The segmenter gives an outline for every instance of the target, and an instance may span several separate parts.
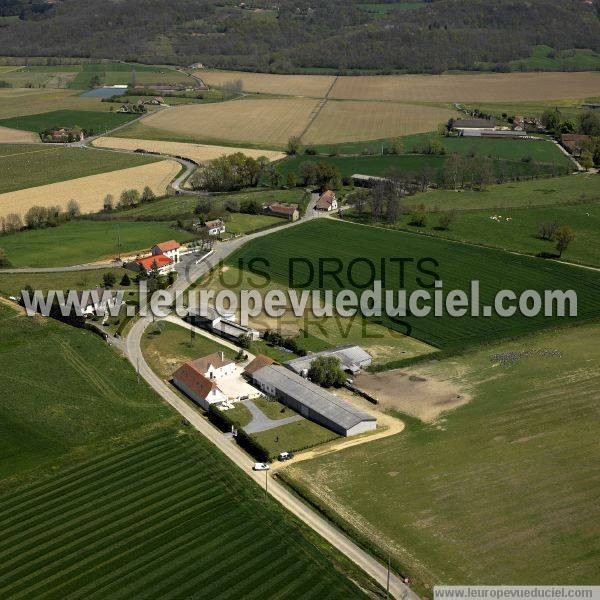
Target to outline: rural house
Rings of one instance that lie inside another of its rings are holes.
[[[216,220],[206,221],[203,227],[209,236],[217,236],[223,233],[225,233],[226,229],[225,224],[221,219],[214,219]]]
[[[168,273],[174,271],[174,260],[163,254],[159,254],[157,255],[153,255],[138,259],[135,261],[126,265],[127,267],[137,271],[144,271],[149,272],[156,267],[159,275],[163,275]]]
[[[292,204],[272,203],[265,206],[263,210],[265,214],[285,218],[291,221],[295,221],[298,220],[300,215],[297,204]]]
[[[321,195],[315,205],[316,210],[331,212],[329,211],[337,210],[338,206],[337,200],[335,192],[331,190],[327,190]]]
[[[562,134],[561,139],[562,144],[573,156],[577,157],[581,156],[581,153],[589,139],[589,136],[581,134]]]
[[[168,241],[159,243],[152,247],[151,252],[152,256],[162,255],[166,256],[171,259],[175,263],[180,262],[180,245],[177,241],[173,240]]]
[[[351,436],[376,429],[376,417],[358,408],[339,397],[327,391],[281,365],[271,364],[256,370],[251,374],[252,381],[266,394],[274,397],[306,418],[315,422],[343,436]]]
[[[202,306],[196,309],[191,307],[188,311],[187,320],[192,324],[206,329],[214,333],[235,343],[237,343],[241,336],[247,336],[252,340],[256,340],[260,337],[258,331],[235,322],[235,315],[232,313],[219,314],[217,310],[209,306]]]
[[[226,359],[223,352],[216,352],[193,361],[194,366],[197,370],[201,371],[204,376],[210,379],[214,379],[234,374],[235,370],[235,363],[228,359]]]
[[[211,404],[219,403],[227,400],[227,397],[219,388],[214,379],[209,378],[204,374],[206,365],[203,358],[185,363],[175,371],[172,377],[172,383],[185,394],[205,410],[208,410]]]

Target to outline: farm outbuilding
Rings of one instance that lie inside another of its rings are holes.
[[[343,436],[351,436],[376,429],[376,417],[355,407],[341,398],[312,383],[299,375],[282,366],[274,364],[256,370],[251,376],[253,381],[264,393],[274,397],[306,418]]]
[[[312,362],[315,358],[322,357],[334,357],[339,359],[341,368],[345,371],[355,374],[372,363],[372,356],[359,346],[355,345],[346,345],[310,354],[303,357],[296,358],[286,362],[285,366],[297,373],[305,377]]]

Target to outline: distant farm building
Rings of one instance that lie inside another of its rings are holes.
[[[589,140],[589,136],[581,134],[563,134],[561,137],[561,142],[564,147],[574,156],[580,156],[582,151]]]
[[[372,361],[371,355],[357,345],[347,345],[314,353],[287,361],[284,365],[299,375],[306,376],[313,360],[319,357],[335,357],[340,361],[340,365],[343,370],[353,374],[371,365]]]
[[[270,215],[285,218],[291,221],[295,221],[299,219],[300,213],[299,214],[298,204],[292,204],[272,203],[263,207],[263,213]]]
[[[281,365],[271,364],[255,370],[251,375],[252,381],[266,394],[274,397],[306,418],[319,424],[343,436],[350,436],[355,435],[376,429],[376,417],[356,407]]]
[[[338,206],[337,200],[335,192],[331,190],[327,190],[320,196],[315,205],[315,209],[321,211],[330,211],[337,210]]]
[[[456,131],[461,135],[467,137],[479,137],[485,132],[493,132],[497,130],[496,123],[492,119],[472,118],[470,119],[453,119],[451,122],[451,128]]]
[[[233,313],[219,314],[217,310],[209,306],[204,306],[197,309],[188,309],[187,320],[192,324],[201,327],[235,343],[244,335],[248,336],[251,340],[255,340],[259,339],[259,332],[246,326],[239,324],[235,321]]]

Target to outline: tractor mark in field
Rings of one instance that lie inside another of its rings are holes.
[[[316,120],[323,109],[326,105],[330,95],[337,81],[339,76],[336,75],[325,95],[319,102],[309,117],[308,123],[299,136],[299,140],[302,141],[303,136],[305,135]]]

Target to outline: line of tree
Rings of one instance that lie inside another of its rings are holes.
[[[232,191],[247,187],[256,187],[268,164],[267,157],[251,158],[239,152],[209,161],[199,166],[189,179],[189,183],[195,190],[205,190],[213,192]]]

